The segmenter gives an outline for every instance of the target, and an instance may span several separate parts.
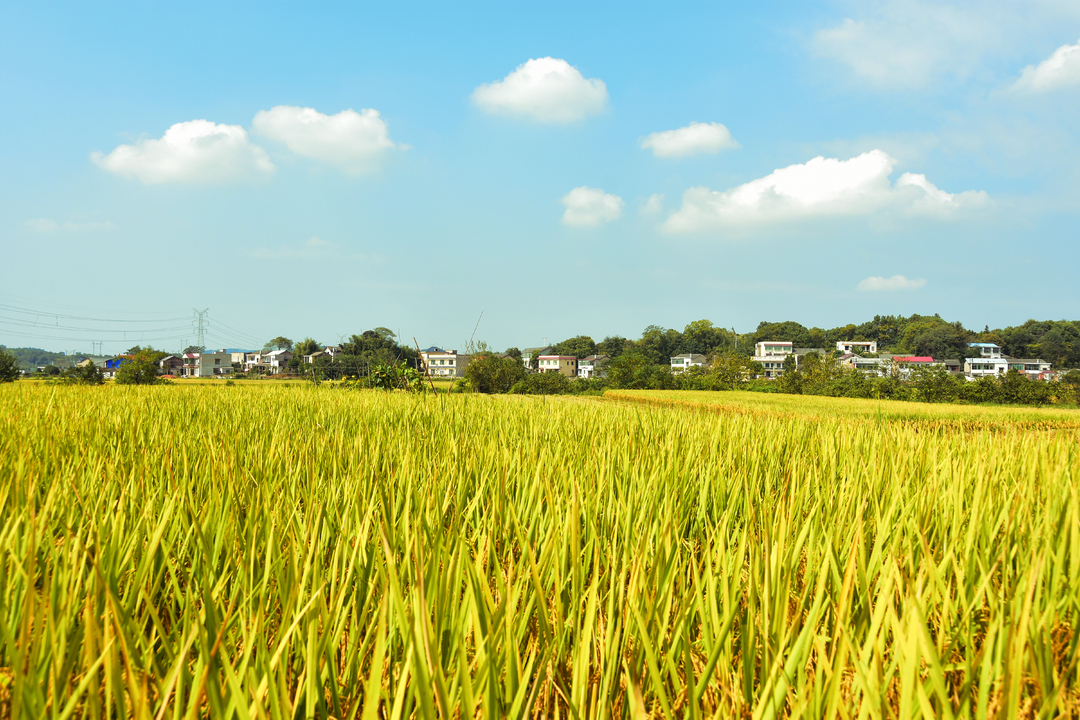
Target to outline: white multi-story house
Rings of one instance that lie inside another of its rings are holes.
[[[430,376],[452,378],[464,376],[465,369],[471,359],[470,355],[460,354],[455,350],[446,350],[433,346],[421,351],[420,354]]]
[[[977,343],[969,343],[969,347],[972,349],[972,353],[975,357],[984,358],[995,359],[1004,357],[1002,349],[999,345],[992,343],[985,343],[979,342]]]
[[[294,355],[291,351],[285,350],[275,350],[263,355],[264,362],[268,367],[270,374],[283,374],[287,372],[288,366],[288,361],[292,359]]]
[[[215,352],[185,353],[182,357],[183,363],[179,370],[182,377],[219,377],[233,374],[232,354],[225,350]]]
[[[1008,360],[1004,356],[999,345],[992,343],[969,343],[970,357],[964,358],[964,373],[968,380],[974,380],[984,377],[995,377],[1004,375],[1008,369]]]
[[[686,371],[693,367],[704,368],[707,361],[706,355],[692,353],[688,353],[675,356],[670,358],[671,373],[681,373]]]
[[[577,376],[577,356],[547,355],[540,355],[538,361],[538,372],[558,372],[571,378]]]
[[[607,365],[609,361],[609,356],[605,355],[591,355],[579,360],[577,368],[578,377],[583,379],[598,378],[602,378],[607,376]]]
[[[763,373],[766,378],[775,378],[783,374],[783,364],[786,357],[793,354],[793,343],[786,341],[763,341],[755,344],[755,353],[753,360],[763,366]]]
[[[1009,364],[1006,358],[999,357],[995,358],[991,357],[964,358],[964,373],[968,380],[974,380],[984,377],[999,377],[1004,375],[1008,371]]]
[[[1051,376],[1051,363],[1038,359],[1028,359],[1008,358],[1008,370],[1015,370],[1020,373],[1026,375],[1031,379],[1042,380],[1048,380]]]
[[[842,353],[860,353],[877,354],[878,350],[878,346],[877,341],[838,341],[836,344],[836,349]]]

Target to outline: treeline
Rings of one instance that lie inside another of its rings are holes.
[[[1012,369],[1000,377],[984,377],[971,381],[948,372],[944,367],[918,367],[903,375],[895,373],[883,377],[858,371],[844,370],[825,358],[810,353],[796,369],[785,370],[782,376],[771,383],[774,391],[784,393],[856,398],[889,399],[941,403],[992,403],[1042,406],[1055,403],[1080,404],[1080,370],[1071,370],[1064,375],[1063,382],[1050,383],[1032,379]]]
[[[339,343],[341,352],[334,357],[324,356],[318,357],[310,364],[304,362],[304,356],[314,354],[322,350],[324,345],[309,337],[294,344],[286,338],[275,338],[264,350],[274,348],[287,349],[295,353],[288,367],[297,374],[313,374],[326,379],[337,379],[345,377],[368,377],[375,368],[385,368],[399,366],[404,363],[415,369],[419,366],[419,355],[415,347],[398,343],[395,334],[387,328],[378,327],[358,334],[352,334],[348,340]]]
[[[1045,359],[1058,368],[1080,368],[1080,321],[1042,321],[1030,320],[1019,326],[992,330],[987,326],[981,331],[968,329],[958,322],[949,322],[938,315],[928,316],[915,314],[909,317],[880,315],[860,325],[850,324],[829,329],[809,328],[792,321],[759,323],[754,332],[743,334],[717,326],[707,319],[690,322],[682,331],[651,325],[646,327],[639,339],[634,340],[612,335],[597,343],[585,335],[570,338],[552,346],[556,353],[584,357],[594,354],[605,354],[613,358],[625,353],[637,352],[655,363],[667,363],[670,357],[681,354],[694,353],[710,356],[729,353],[752,355],[755,343],[762,341],[791,341],[795,347],[820,348],[831,353],[839,340],[877,341],[880,353],[921,355],[944,359],[961,359],[967,355],[969,342],[992,342],[1002,346],[1006,354],[1013,357]]]
[[[0,351],[4,351],[16,359],[21,369],[31,371],[39,367],[65,365],[70,364],[72,358],[61,352],[52,352],[37,348],[10,348],[0,345]]]
[[[556,372],[528,373],[514,357],[491,354],[477,355],[467,366],[464,379],[453,386],[456,392],[528,394],[571,394],[598,395],[609,389],[640,389],[718,391],[732,390],[945,403],[1048,405],[1053,404],[1080,404],[1080,370],[1070,370],[1059,384],[1034,380],[1012,369],[1002,377],[985,377],[971,382],[950,373],[942,367],[917,368],[904,375],[895,374],[883,377],[860,371],[844,370],[826,356],[808,354],[798,369],[793,367],[777,380],[758,379],[753,376],[761,369],[747,357],[729,353],[715,356],[708,370],[696,367],[681,373],[672,373],[669,367],[652,362],[640,352],[631,351],[611,360],[606,378],[581,379],[568,377]]]

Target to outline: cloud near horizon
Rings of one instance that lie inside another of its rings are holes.
[[[596,226],[602,223],[610,222],[621,217],[625,203],[620,196],[606,193],[601,189],[582,186],[573,189],[560,200],[566,208],[562,217],[562,222],[567,225],[576,226]]]
[[[673,130],[653,132],[640,141],[640,146],[644,149],[651,149],[655,157],[678,158],[701,154],[715,154],[724,149],[740,147],[726,126],[717,122],[705,123],[692,122],[687,126]]]
[[[312,108],[280,105],[268,110],[259,111],[253,119],[253,130],[262,135],[283,143],[295,154],[338,166],[350,174],[359,174],[377,168],[388,151],[406,148],[390,140],[387,125],[376,109],[363,109],[359,112],[350,109],[328,116]]]
[[[895,275],[888,278],[881,276],[871,276],[859,282],[856,288],[860,291],[886,291],[917,290],[923,288],[927,284],[926,280],[921,278],[909,279],[903,275]]]
[[[542,123],[565,124],[576,122],[604,111],[608,98],[605,82],[597,78],[587,79],[564,59],[545,57],[527,61],[501,80],[481,85],[474,90],[471,97],[474,104],[488,113],[531,118]]]
[[[127,177],[134,177],[147,184],[157,184],[173,182],[188,183],[223,183],[263,177],[273,173],[276,169],[262,148],[250,142],[247,131],[239,125],[217,124],[204,118],[174,124],[158,139],[143,139],[134,144],[120,145],[107,155],[98,151],[91,154],[92,161],[105,170]]]
[[[884,210],[898,211],[911,215],[947,216],[960,209],[987,204],[989,198],[984,191],[970,191],[954,194],[940,190],[922,174],[905,172],[893,183],[888,179],[897,161],[881,150],[873,150],[847,160],[817,157],[805,163],[778,169],[764,177],[721,192],[702,186],[691,188],[684,192],[682,206],[661,224],[661,230],[671,233],[691,233],[735,225],[778,223],[817,217],[861,216]]]
[[[1051,56],[1037,65],[1029,65],[1022,71],[1021,76],[1012,86],[1012,90],[1036,92],[1044,92],[1080,83],[1080,43],[1073,45],[1064,45],[1056,49]]]

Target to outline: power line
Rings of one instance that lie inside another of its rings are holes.
[[[17,303],[21,307],[38,306],[67,309],[76,312],[87,312],[88,308],[82,304],[77,306],[68,304],[56,303],[34,299],[30,299],[8,293],[0,292],[0,298],[6,298],[8,303]],[[160,311],[119,310],[111,307],[107,312],[119,315],[163,315],[167,313]],[[58,313],[43,310],[38,313],[51,315]],[[186,317],[173,319],[186,320]]]
[[[110,323],[133,323],[144,324],[183,321],[188,318],[179,317],[140,319],[126,319],[91,317],[27,309],[0,303],[0,310],[38,317],[46,317],[58,319]]]
[[[140,328],[123,327],[119,328],[94,328],[70,326],[69,325],[49,324],[36,321],[29,321],[0,315],[0,323],[21,327],[65,330],[97,334],[110,333],[132,333],[152,331],[157,332],[170,332],[185,329],[183,326],[163,328],[162,327]]]
[[[259,344],[261,341],[255,336],[230,326],[221,321],[216,318],[215,322],[217,326],[232,333],[242,339],[246,338],[246,342]]]

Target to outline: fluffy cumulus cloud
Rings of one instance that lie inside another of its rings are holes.
[[[682,206],[663,223],[662,229],[669,232],[699,232],[714,228],[741,224],[783,222],[816,217],[854,216],[883,211],[899,211],[907,214],[946,216],[960,209],[988,203],[986,192],[974,191],[953,194],[940,190],[922,174],[904,173],[892,184],[889,178],[897,161],[881,150],[874,150],[847,160],[818,157],[807,162],[778,169],[766,176],[725,191],[714,191],[706,187],[691,188],[684,193]]]
[[[1048,58],[1036,66],[1029,66],[1024,69],[1020,78],[1013,84],[1013,89],[1022,91],[1041,92],[1053,90],[1066,86],[1080,84],[1080,43],[1073,45],[1065,45],[1060,47]]]
[[[857,289],[861,291],[886,291],[917,290],[923,288],[926,284],[926,280],[921,278],[915,279],[909,279],[903,275],[895,275],[891,277],[874,276],[866,278],[858,283]]]
[[[328,116],[312,108],[288,106],[277,106],[269,110],[260,111],[254,118],[253,128],[257,133],[283,143],[294,153],[339,166],[347,172],[356,174],[377,168],[385,153],[400,147],[389,138],[387,124],[375,109],[363,109],[359,112],[350,109]]]
[[[676,158],[702,154],[715,154],[724,149],[738,147],[738,143],[732,137],[727,127],[719,123],[704,123],[692,122],[687,126],[673,130],[654,132],[641,140],[640,144],[643,149],[651,149],[655,157]]]
[[[565,60],[547,57],[527,61],[501,80],[477,87],[472,94],[472,101],[480,108],[490,113],[530,118],[539,122],[561,124],[576,122],[604,110],[608,99],[606,84],[598,78],[587,79]]]
[[[121,145],[108,154],[96,152],[91,155],[92,160],[102,168],[123,176],[134,177],[148,184],[176,182],[187,183],[219,183],[248,179],[273,173],[275,168],[262,148],[251,143],[247,133],[241,126],[219,124],[206,120],[193,120],[172,125],[160,139],[145,139],[131,145]]]
[[[562,223],[573,226],[594,226],[615,220],[621,217],[625,203],[619,196],[606,193],[600,189],[583,186],[573,189],[560,200],[566,209],[562,217]]]

